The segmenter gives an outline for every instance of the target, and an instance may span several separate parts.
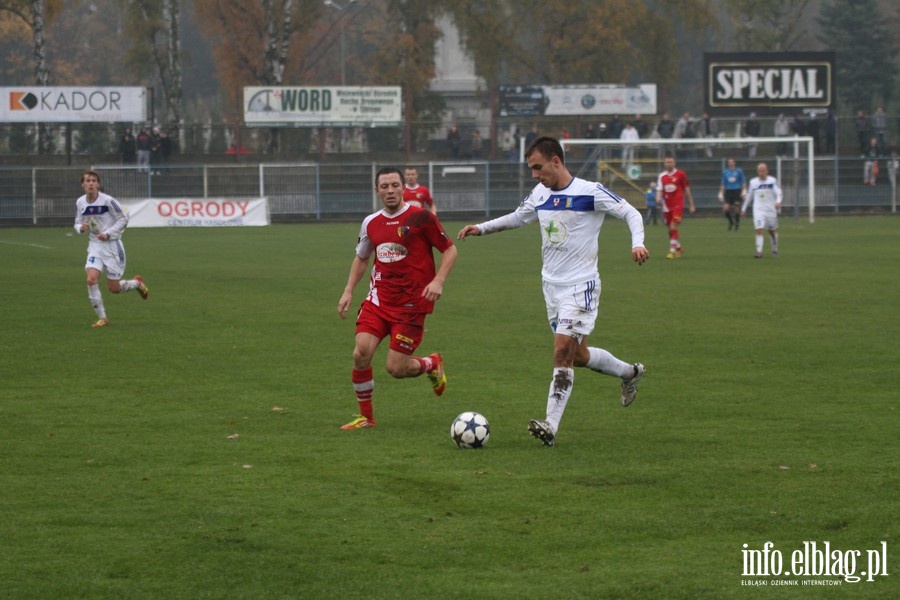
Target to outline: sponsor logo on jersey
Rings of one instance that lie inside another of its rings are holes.
[[[382,243],[376,249],[376,257],[378,261],[385,263],[391,263],[403,260],[407,255],[407,250],[403,245],[395,243]]]

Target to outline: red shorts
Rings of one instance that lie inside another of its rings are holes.
[[[390,349],[406,355],[412,355],[416,349],[422,343],[426,313],[396,311],[377,306],[368,301],[364,301],[356,320],[356,333],[368,333],[382,339],[390,335]]]
[[[682,222],[683,212],[683,206],[680,207],[670,208],[664,213],[664,222],[667,226],[672,225],[676,226]]]

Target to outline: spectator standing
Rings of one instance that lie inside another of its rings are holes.
[[[700,136],[706,139],[715,139],[718,133],[716,120],[710,117],[708,113],[704,112],[698,124],[699,132],[698,132]],[[713,145],[710,143],[705,146],[705,153],[707,158],[713,158]]]
[[[154,127],[150,135],[150,167],[153,174],[158,175],[161,161],[160,131],[158,127]]]
[[[482,140],[480,132],[477,126],[473,131],[471,141],[471,156],[473,160],[481,160],[482,144]]]
[[[676,168],[675,158],[672,154],[665,156],[664,163],[665,170],[659,176],[657,182],[657,203],[661,205],[663,210],[664,221],[668,229],[670,244],[670,249],[665,258],[670,259],[680,258],[683,254],[683,247],[680,240],[679,227],[683,217],[685,196],[688,200],[690,213],[694,214],[696,210],[689,182],[685,172]]]
[[[444,283],[457,257],[457,249],[445,233],[438,219],[429,212],[407,205],[403,199],[403,175],[398,168],[384,167],[375,175],[376,191],[384,207],[363,220],[347,282],[338,303],[338,314],[344,319],[351,305],[353,290],[369,270],[369,261],[374,256],[370,279],[370,289],[357,314],[351,378],[360,414],[340,428],[346,430],[373,428],[376,424],[372,403],[375,384],[371,361],[382,340],[389,336],[390,341],[385,367],[391,376],[399,379],[427,375],[436,396],[442,395],[446,386],[442,355],[433,353],[426,357],[413,356],[424,336],[426,316],[433,312],[435,302],[442,296]],[[434,248],[442,254],[440,269],[435,267]]]
[[[670,140],[674,137],[675,125],[666,111],[657,124],[656,129],[658,136],[664,140]],[[671,142],[664,142],[659,149],[659,154],[660,158],[664,157],[666,154],[670,154],[674,156],[675,149]]]
[[[460,134],[456,125],[454,124],[449,127],[446,139],[450,158],[458,159],[460,150],[461,141]]]
[[[878,106],[871,119],[872,131],[878,142],[878,151],[880,155],[886,154],[886,141],[887,119],[883,107]]]
[[[624,122],[619,117],[619,115],[614,115],[612,119],[608,124],[609,138],[617,140],[621,139],[621,135],[624,128]],[[621,157],[622,151],[617,148],[613,148],[611,155],[613,159]]]
[[[649,131],[647,122],[643,119],[641,114],[636,114],[632,123],[637,131],[640,139],[647,139]]]
[[[621,384],[621,404],[628,407],[637,395],[637,385],[645,370],[642,364],[622,361],[604,349],[588,346],[587,339],[595,327],[601,286],[598,269],[599,233],[607,215],[626,221],[631,233],[630,253],[633,261],[640,265],[650,258],[644,244],[644,229],[640,213],[625,200],[598,183],[573,177],[565,166],[563,150],[558,140],[541,136],[526,151],[526,158],[533,177],[540,181],[514,212],[476,225],[467,225],[459,231],[457,238],[485,235],[517,228],[539,221],[542,240],[542,281],[548,321],[554,336],[554,367],[547,399],[545,419],[530,420],[528,431],[546,446],[555,446],[561,419],[573,388],[575,367],[586,367],[596,372],[618,378]]]
[[[779,253],[778,238],[778,212],[780,212],[782,200],[782,191],[776,179],[768,176],[768,171],[766,163],[760,163],[757,168],[757,177],[750,180],[747,196],[743,204],[741,213],[744,217],[749,206],[752,205],[755,231],[755,258],[761,258],[764,244],[764,232],[768,230],[771,240],[771,247],[773,256],[777,257]]]
[[[137,160],[138,170],[149,173],[150,171],[151,138],[147,131],[146,127],[141,127],[136,138]]]
[[[638,140],[639,136],[636,130],[631,122],[627,122],[624,127],[620,135],[620,140],[626,143],[622,148],[622,159],[621,168],[625,168],[634,161],[634,145],[629,145],[626,142]]]
[[[864,185],[875,186],[877,178],[879,174],[879,168],[878,159],[880,155],[877,137],[871,137],[869,146],[866,151],[864,165]]]
[[[821,121],[817,118],[817,114],[814,110],[810,115],[807,125],[807,134],[813,138],[813,146],[814,152],[818,153],[821,151],[820,146],[821,135],[820,132],[820,127]]]
[[[835,154],[836,150],[837,132],[838,124],[833,112],[829,111],[824,123],[825,139],[825,152],[828,154]]]
[[[869,118],[863,110],[859,110],[855,119],[854,123],[857,134],[857,136],[861,157],[865,157],[866,152],[868,151],[869,143],[871,136],[871,123]]]
[[[753,138],[759,137],[761,129],[760,122],[757,120],[755,112],[751,112],[748,119],[744,124],[744,137]],[[754,158],[756,156],[758,145],[754,142],[750,142],[748,146],[748,154],[750,158]]]
[[[783,113],[780,113],[776,119],[774,125],[774,135],[779,138],[788,137],[791,132],[791,125]],[[776,155],[784,157],[787,153],[787,142],[783,142],[779,141],[776,147]]]
[[[123,134],[120,139],[119,148],[119,152],[121,156],[122,164],[134,164],[136,161],[136,139],[132,132],[132,128],[130,126],[126,126]]]
[[[147,300],[150,292],[139,274],[132,280],[122,280],[126,266],[126,254],[121,238],[128,224],[128,218],[118,202],[111,196],[100,191],[100,176],[94,170],[85,170],[81,178],[81,186],[84,193],[76,202],[75,230],[79,235],[90,232],[85,269],[89,299],[98,319],[91,327],[98,328],[110,325],[99,286],[100,277],[105,270],[108,290],[114,294],[136,290],[143,300]]]
[[[160,161],[162,169],[166,169],[169,167],[171,158],[173,151],[173,141],[167,130],[161,128],[159,140],[160,150]]]
[[[534,124],[529,132],[526,134],[524,142],[526,150],[530,146],[533,141],[538,138],[539,134],[538,132],[538,128],[537,124]]]

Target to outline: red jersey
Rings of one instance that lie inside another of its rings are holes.
[[[662,190],[665,204],[668,209],[684,209],[684,193],[686,188],[690,186],[686,173],[676,168],[673,172],[664,171],[658,176],[657,189]]]
[[[364,260],[375,255],[370,281],[370,290],[366,300],[385,309],[395,309],[405,312],[429,313],[433,311],[434,303],[421,296],[425,286],[432,281],[437,271],[432,249],[436,248],[442,253],[453,245],[436,217],[429,211],[409,205],[398,213],[389,216],[382,210],[369,216],[363,221],[356,250],[357,256]]]
[[[414,188],[410,188],[404,185],[403,194],[404,201],[413,206],[430,210],[433,206],[435,204],[428,188],[422,185],[418,185]]]

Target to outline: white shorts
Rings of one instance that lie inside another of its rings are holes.
[[[126,264],[126,256],[124,246],[120,239],[112,242],[90,241],[87,252],[87,259],[85,265],[85,270],[90,269],[96,269],[102,273],[106,270],[107,278],[113,280],[121,280],[124,275]]]
[[[755,229],[778,230],[778,223],[777,214],[766,214],[758,215],[754,213],[753,218]]]
[[[543,290],[549,324],[555,333],[570,336],[580,341],[593,331],[597,317],[601,285],[598,279],[575,285],[559,285],[543,282]]]

